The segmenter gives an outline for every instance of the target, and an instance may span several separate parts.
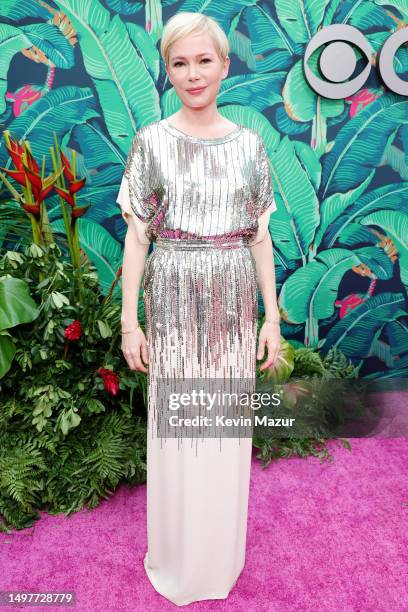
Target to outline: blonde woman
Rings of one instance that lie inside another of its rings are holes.
[[[133,139],[117,202],[128,225],[123,264],[122,350],[130,369],[148,373],[147,498],[147,525],[148,547],[143,563],[154,590],[178,606],[201,600],[226,598],[236,582],[245,564],[248,498],[252,442],[250,435],[199,437],[183,438],[174,434],[164,416],[163,397],[167,398],[165,381],[217,381],[255,379],[256,359],[264,359],[262,370],[275,363],[280,345],[279,311],[277,307],[272,243],[268,227],[270,214],[276,209],[269,165],[263,141],[255,130],[233,123],[217,112],[216,100],[222,80],[229,74],[228,37],[214,20],[200,13],[178,13],[167,22],[160,44],[169,80],[181,102],[181,109],[164,119],[140,128]],[[261,329],[256,353],[257,319],[257,281],[262,293],[267,318]],[[137,304],[142,276],[146,327],[146,337],[137,320]],[[150,241],[156,247],[145,261]]]

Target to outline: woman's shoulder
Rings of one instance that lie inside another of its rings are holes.
[[[260,144],[264,144],[263,138],[262,137],[256,129],[250,127],[246,127],[244,128],[249,137],[256,143]]]
[[[147,145],[154,141],[155,136],[157,140],[157,130],[159,129],[160,119],[149,124],[138,127],[132,139],[132,143],[136,143],[139,145]]]

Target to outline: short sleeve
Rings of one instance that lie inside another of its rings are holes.
[[[147,153],[141,140],[137,133],[132,142],[124,172],[124,176],[129,194],[129,203],[132,210],[136,217],[142,221],[147,222],[152,218],[156,211],[156,203],[154,191],[154,187],[152,183],[152,175]]]
[[[139,242],[146,244],[151,243],[146,231],[148,223],[141,221],[141,219],[135,215],[131,206],[128,181],[125,175],[123,175],[118,195],[116,201],[120,205],[123,218],[128,225],[128,216],[133,223],[134,223]]]
[[[255,218],[259,218],[268,209],[269,214],[277,209],[277,208],[274,198],[274,190],[269,158],[266,151],[262,138],[258,137],[257,155],[255,169],[255,195],[253,205],[253,207]]]

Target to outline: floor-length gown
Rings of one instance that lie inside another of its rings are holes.
[[[198,600],[227,598],[244,567],[245,557],[252,440],[250,435],[199,437],[179,437],[164,418],[163,390],[165,380],[240,381],[255,380],[258,303],[255,260],[249,247],[265,237],[271,212],[275,210],[271,172],[263,140],[255,130],[237,124],[226,136],[206,139],[186,134],[163,119],[140,128],[133,140],[117,201],[127,222],[134,222],[141,242],[154,241],[154,249],[147,257],[143,280],[143,296],[148,346],[147,519],[148,550],[143,561],[146,573],[156,591],[180,607]]]

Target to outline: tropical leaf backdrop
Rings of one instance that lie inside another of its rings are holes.
[[[296,3],[289,0],[149,0],[142,2],[123,0],[0,0],[0,125],[19,138],[29,139],[35,156],[46,155],[52,171],[49,153],[54,131],[68,154],[75,149],[80,175],[88,178],[77,204],[93,204],[80,223],[80,244],[99,271],[102,292],[107,291],[121,262],[125,225],[115,201],[131,141],[138,128],[178,111],[180,103],[166,76],[159,50],[163,24],[178,11],[202,12],[215,18],[229,37],[231,64],[228,78],[224,79],[217,100],[220,112],[229,119],[255,129],[262,136],[270,157],[278,209],[271,218],[270,227],[274,244],[279,304],[283,319],[282,334],[294,344],[317,347],[324,353],[335,345],[350,358],[365,378],[408,378],[408,327],[407,304],[408,268],[408,99],[385,90],[374,64],[365,87],[345,100],[330,100],[317,95],[305,81],[302,62],[307,42],[324,26],[341,23],[355,26],[367,37],[376,54],[387,37],[408,23],[408,0],[305,0]],[[402,79],[408,76],[408,48],[404,44],[395,55],[395,69]],[[49,200],[49,214],[55,233],[64,230],[57,198]],[[367,61],[356,48],[356,76]],[[320,49],[311,57],[310,66],[317,75]],[[0,165],[7,167],[8,161],[2,140],[0,150]],[[2,247],[7,247],[7,232],[1,232]]]

